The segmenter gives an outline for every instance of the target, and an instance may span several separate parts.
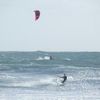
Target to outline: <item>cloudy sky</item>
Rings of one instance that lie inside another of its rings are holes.
[[[37,50],[50,51],[100,51],[100,0],[0,0],[0,51],[33,51]],[[33,11],[37,9],[40,10],[41,14],[39,20],[37,21],[34,20],[34,13]]]

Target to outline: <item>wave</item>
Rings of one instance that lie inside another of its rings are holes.
[[[46,87],[50,88],[54,86],[54,87],[58,85],[62,85],[61,84],[62,79],[57,76],[47,76],[43,75],[45,76],[42,75],[41,77],[37,76],[34,77],[30,76],[32,77],[29,76],[25,77],[27,76],[23,76],[15,75],[17,76],[13,75],[15,76],[12,75],[2,74],[0,78],[1,81],[2,79],[4,83],[2,83],[1,82],[0,87],[4,86],[2,87],[25,87],[29,88],[27,87],[40,88]],[[75,79],[71,76],[68,76],[67,82],[73,81]]]
[[[46,56],[42,57],[40,56],[35,60],[51,60],[51,56]]]
[[[18,89],[10,89],[6,88],[8,89],[2,89],[4,90],[0,91],[0,100],[99,100],[100,98],[100,94],[99,90],[94,90],[82,91],[84,90],[80,91],[81,90],[77,91],[50,91],[46,90],[42,91],[44,90],[38,90],[40,91],[36,90],[34,92],[34,90]]]
[[[66,61],[71,61],[73,59],[68,58],[65,58]]]
[[[35,75],[35,76],[29,75],[25,74],[27,75],[21,73],[19,74],[11,73],[13,74],[1,73],[0,76],[0,80],[1,80],[7,83],[7,81],[9,85],[14,86],[19,86],[26,87],[24,86],[29,87],[40,86],[45,85],[43,86],[48,85],[52,85],[50,86],[57,85],[61,80],[62,79],[58,77],[63,75],[60,74],[54,75],[49,76],[51,75],[44,75],[46,74],[38,75],[39,76]],[[88,72],[84,71],[80,71],[80,72],[75,75],[75,74],[70,75],[70,74],[67,75],[67,79],[66,83],[69,82],[73,82],[71,83],[76,82],[87,81],[91,80],[91,81],[93,80],[94,81],[98,80],[96,81],[100,81],[100,77],[97,75],[99,74],[93,75],[94,72],[90,72],[86,71]]]

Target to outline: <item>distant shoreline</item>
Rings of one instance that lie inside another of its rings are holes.
[[[23,51],[25,50],[21,51],[22,50],[18,51],[17,50],[15,51],[0,51],[1,52],[36,52],[47,53],[45,52],[54,53],[52,52],[56,53],[54,52],[59,53],[65,53],[69,52],[70,54],[70,52],[77,53],[81,52],[85,53],[86,52],[95,53],[99,53],[100,51],[30,51],[32,50],[28,51]]]

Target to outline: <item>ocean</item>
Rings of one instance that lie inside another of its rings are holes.
[[[0,52],[0,100],[100,100],[100,52],[51,52],[36,51],[32,52]],[[65,83],[62,85],[58,84],[60,83],[60,77],[62,77],[64,73],[67,75],[67,79]],[[51,55],[52,59],[49,59]]]

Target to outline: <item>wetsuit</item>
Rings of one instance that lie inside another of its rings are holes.
[[[63,78],[63,81],[60,83],[63,83],[67,80],[67,76],[64,75],[64,76],[60,78]]]

